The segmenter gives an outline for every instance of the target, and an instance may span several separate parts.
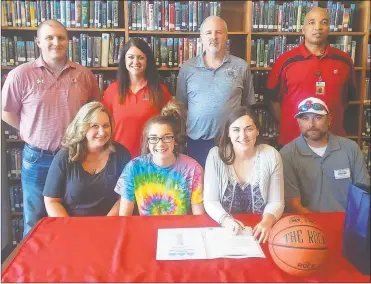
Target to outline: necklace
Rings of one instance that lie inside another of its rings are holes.
[[[91,168],[91,174],[95,175],[97,172],[101,162],[105,156],[105,150],[103,153],[99,155],[98,159],[94,160],[89,160],[85,159],[85,163],[89,164],[93,163],[95,164],[94,167]]]

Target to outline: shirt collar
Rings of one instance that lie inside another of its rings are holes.
[[[297,139],[296,142],[297,148],[300,154],[304,156],[313,156],[314,152],[311,150],[306,141],[304,138],[305,137],[301,134]],[[326,152],[328,152],[329,153],[340,149],[340,144],[339,142],[333,134],[329,132],[328,135],[328,142]]]
[[[41,67],[48,68],[47,64],[46,64],[41,55],[34,61],[33,66],[36,67],[40,68]],[[73,62],[68,59],[63,69],[64,70],[68,68],[75,68],[79,65],[77,63]]]
[[[314,56],[313,54],[309,52],[305,46],[305,40],[301,43],[300,47],[300,51],[302,55],[306,58],[307,58],[313,55]],[[325,51],[322,57],[328,56],[332,54],[332,50],[331,46],[327,43],[325,50]]]
[[[197,67],[206,68],[207,68],[205,64],[204,58],[203,57],[205,53],[205,52],[204,50],[203,54],[198,56],[197,61]],[[230,62],[231,61],[231,57],[230,54],[225,54],[224,59],[223,57],[222,65],[227,62]]]

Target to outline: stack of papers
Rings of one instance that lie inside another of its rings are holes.
[[[210,227],[208,228],[190,228],[168,229],[159,229],[158,232],[157,245],[156,260],[175,260],[198,259],[231,258],[242,258],[255,257],[266,258],[258,242],[253,237],[251,227],[246,227],[242,234],[233,237],[226,229],[220,227],[218,228]]]

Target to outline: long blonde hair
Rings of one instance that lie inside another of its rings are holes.
[[[160,114],[152,118],[146,123],[142,133],[141,142],[141,154],[143,155],[149,153],[148,145],[147,141],[150,127],[155,124],[169,125],[171,127],[174,134],[174,139],[176,143],[174,151],[177,153],[182,153],[184,152],[186,137],[186,124],[187,114],[185,109],[184,104],[178,101],[170,100],[162,109]]]
[[[113,119],[109,112],[102,103],[98,102],[91,102],[84,105],[78,112],[72,122],[68,126],[64,137],[62,141],[62,146],[68,150],[69,161],[72,162],[78,161],[83,162],[88,152],[87,145],[86,134],[89,128],[92,121],[99,113],[103,112],[108,115],[111,128],[111,131],[113,131],[114,127]],[[113,145],[112,134],[110,140],[104,145],[105,149],[109,149],[111,151],[116,151]]]

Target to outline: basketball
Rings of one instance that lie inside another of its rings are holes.
[[[283,218],[275,224],[270,233],[268,241],[269,250],[272,258],[279,268],[289,274],[297,276],[306,276],[316,272],[325,261],[327,257],[328,249],[327,243],[323,232],[319,226],[313,221],[305,217],[296,215],[292,215]]]

